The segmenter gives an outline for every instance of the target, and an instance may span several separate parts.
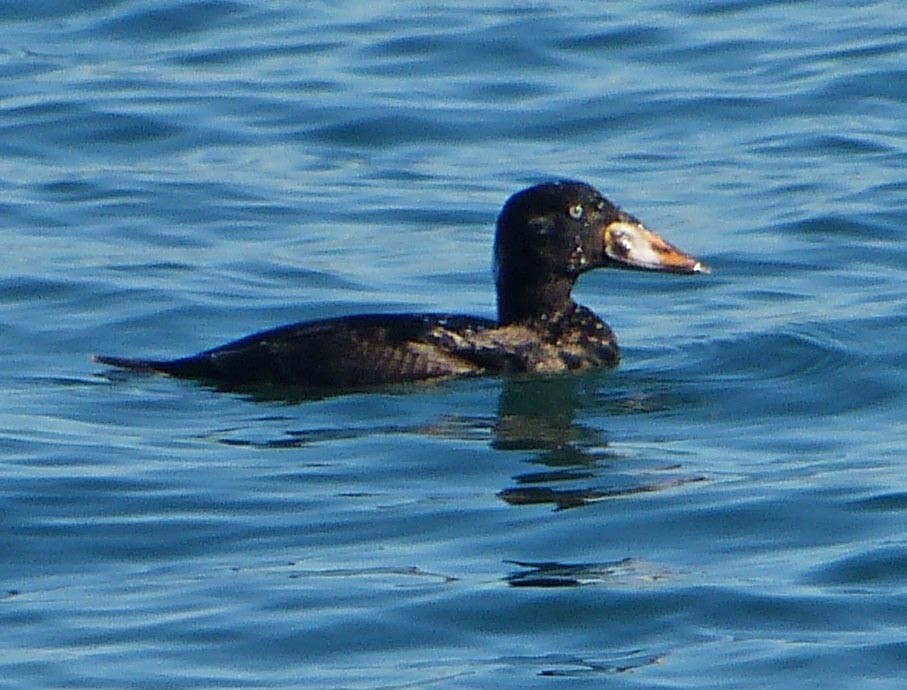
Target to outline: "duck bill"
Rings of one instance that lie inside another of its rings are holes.
[[[710,268],[705,264],[675,247],[639,222],[629,216],[614,221],[604,227],[604,242],[605,254],[614,262],[622,267],[635,269],[682,273],[710,273]]]

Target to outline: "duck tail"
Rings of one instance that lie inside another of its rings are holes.
[[[161,371],[160,366],[163,363],[147,360],[101,355],[93,355],[92,360],[97,363],[128,370],[144,372],[150,372]]]

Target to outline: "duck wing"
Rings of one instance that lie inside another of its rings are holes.
[[[263,331],[191,356],[170,360],[149,360],[96,355],[95,361],[115,367],[141,371],[164,373],[175,377],[203,379],[229,385],[271,384],[339,388],[350,388],[479,374],[486,370],[482,362],[473,355],[469,346],[477,334],[496,326],[495,321],[474,317],[439,314],[378,314],[344,317],[293,324]]]

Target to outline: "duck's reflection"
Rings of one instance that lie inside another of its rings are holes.
[[[607,435],[600,430],[576,423],[575,418],[580,399],[580,379],[570,376],[543,379],[506,380],[500,397],[492,445],[495,449],[509,451],[528,451],[534,454],[527,461],[543,468],[513,476],[516,486],[503,489],[497,495],[512,505],[554,503],[558,508],[577,507],[592,498],[589,488],[554,488],[568,482],[573,483],[594,480],[594,470],[607,459]]]
[[[631,474],[623,472],[618,467],[623,456],[609,448],[606,432],[575,421],[577,410],[585,404],[601,405],[591,378],[567,376],[557,378],[507,381],[500,397],[493,447],[502,450],[535,452],[528,462],[545,468],[514,475],[515,486],[503,489],[497,495],[511,505],[552,504],[558,509],[577,508],[596,501],[661,490],[700,479],[696,477],[663,477],[664,471],[677,469],[674,463],[660,463],[647,467],[641,476],[638,463]],[[608,405],[628,410],[648,407],[640,404],[638,395],[620,401],[619,396],[608,401]]]
[[[557,511],[581,507],[602,501],[663,490],[703,479],[685,473],[677,455],[657,444],[639,445],[612,442],[604,426],[628,415],[640,416],[671,408],[679,402],[657,382],[624,382],[607,375],[593,374],[582,376],[507,378],[479,386],[460,381],[455,389],[438,392],[445,397],[441,415],[428,414],[429,422],[317,427],[299,430],[283,430],[277,438],[250,439],[248,426],[216,431],[217,441],[229,445],[279,449],[302,448],[318,444],[383,435],[442,438],[484,444],[507,455],[519,469],[496,495],[510,506],[551,506]],[[512,571],[503,578],[511,587],[569,587],[608,582],[651,583],[665,576],[662,571],[642,560],[632,558],[603,563],[509,560]],[[293,404],[327,397],[294,390],[284,396],[272,389],[241,393],[257,400]],[[490,396],[498,402],[493,414],[483,414]],[[374,403],[370,395],[360,401],[349,401],[355,406]],[[296,418],[290,415],[269,417],[280,422]],[[415,391],[408,389],[399,391],[401,401]],[[413,409],[426,402],[438,403],[431,394]],[[470,409],[466,414],[449,413],[451,409]],[[427,392],[422,386],[414,394]]]
[[[656,569],[650,564],[635,558],[625,558],[615,561],[599,563],[580,563],[568,564],[556,562],[535,562],[505,561],[521,569],[511,573],[504,578],[507,583],[514,587],[538,587],[542,588],[571,587],[594,584],[616,583],[653,583],[670,577],[670,573]]]
[[[528,468],[512,477],[514,484],[499,490],[497,496],[510,505],[550,504],[557,510],[581,507],[598,501],[663,490],[702,479],[678,474],[679,464],[660,453],[651,454],[612,449],[607,434],[599,425],[577,421],[577,413],[585,409],[597,414],[619,415],[648,413],[671,405],[655,392],[641,393],[638,385],[627,391],[610,380],[606,386],[601,375],[502,378],[496,413],[492,415],[444,415],[429,424],[400,424],[287,430],[279,437],[253,441],[244,435],[238,438],[222,429],[217,432],[219,442],[229,445],[280,448],[304,447],[312,444],[377,435],[417,435],[472,440],[488,439],[490,446],[496,450],[523,454]],[[322,392],[296,389],[282,390],[270,388],[232,391],[256,400],[292,404],[337,397],[337,393],[327,396]],[[401,395],[412,393],[412,389],[403,389]]]
[[[538,450],[544,453],[544,464],[555,466],[565,464],[573,466],[580,461],[574,451],[605,443],[604,434],[598,430],[575,424],[575,416],[579,405],[580,383],[585,380],[574,375],[548,378],[505,379],[499,399],[493,447],[500,450]]]
[[[576,421],[585,417],[584,410],[593,415],[605,410],[609,416],[646,413],[670,406],[670,401],[656,392],[642,393],[637,385],[627,391],[612,381],[604,388],[600,377],[587,376],[507,381],[501,394],[492,444],[496,449],[530,453],[526,461],[539,469],[513,475],[514,485],[499,491],[498,496],[510,505],[552,504],[557,510],[586,506],[594,502],[659,491],[703,479],[697,476],[684,475],[677,460],[661,452],[632,452],[610,446],[608,436],[598,425]],[[635,557],[599,563],[553,561],[547,562],[507,561],[514,569],[503,578],[512,588],[554,588],[621,583],[633,585],[651,584],[667,576],[664,570]]]

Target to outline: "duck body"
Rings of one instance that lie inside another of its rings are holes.
[[[262,384],[347,389],[491,373],[554,373],[617,364],[620,355],[612,331],[590,311],[580,307],[570,317],[542,324],[499,325],[493,320],[458,315],[438,314],[370,314],[298,323],[264,331],[188,357],[171,360],[147,360],[102,356],[94,358],[101,363],[134,370],[164,373],[176,377],[202,379],[235,386]]]
[[[548,374],[617,365],[620,357],[615,335],[602,319],[572,300],[572,288],[579,275],[594,268],[609,266],[688,273],[708,272],[704,265],[669,244],[582,182],[565,181],[538,185],[511,196],[498,218],[495,242],[495,271],[498,300],[498,320],[450,314],[367,314],[298,323],[263,331],[187,357],[165,360],[96,356],[95,361],[116,367],[212,381],[224,385],[272,385],[346,389],[483,374],[523,372]]]

